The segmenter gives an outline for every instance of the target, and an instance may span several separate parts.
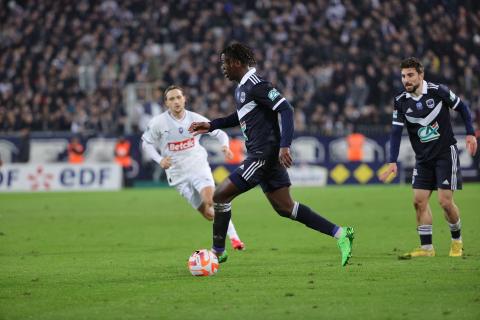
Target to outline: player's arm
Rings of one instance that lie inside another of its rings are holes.
[[[224,154],[226,159],[229,160],[233,158],[233,154],[229,147],[229,136],[223,130],[217,129],[207,133],[209,136],[213,137],[218,140],[221,145],[221,149]],[[195,122],[208,122],[210,121],[206,118],[198,114],[194,113],[195,119],[194,117]]]
[[[164,169],[168,169],[171,165],[171,157],[167,156],[168,157],[162,157],[155,147],[155,141],[160,139],[160,135],[157,130],[154,130],[153,127],[154,127],[151,121],[146,130],[142,136],[142,148],[150,157],[153,160],[157,163]]]
[[[234,127],[239,125],[239,120],[236,111],[228,116],[223,118],[219,118],[215,119],[210,122],[193,122],[188,129],[191,134],[195,135],[207,133],[218,129]]]
[[[233,153],[230,149],[229,144],[229,136],[223,130],[217,129],[213,131],[208,134],[213,137],[214,137],[219,141],[221,145],[221,149],[224,154],[226,160],[230,160],[233,159]]]
[[[293,140],[294,128],[293,108],[287,100],[268,82],[263,82],[252,88],[252,93],[255,99],[260,105],[267,106],[280,114],[281,120],[281,135],[279,157],[279,162],[287,168],[291,167],[293,164],[293,159],[290,152],[290,146]]]
[[[382,181],[386,181],[391,174],[397,175],[397,163],[400,147],[403,127],[405,122],[404,119],[404,115],[398,107],[396,99],[394,102],[394,109],[392,117],[392,128],[390,136],[390,150],[388,164],[387,169],[380,174],[379,179]]]
[[[444,85],[440,85],[438,89],[438,93],[447,104],[451,108],[456,111],[460,114],[464,123],[466,131],[466,146],[468,151],[472,156],[475,155],[477,148],[477,141],[475,136],[475,132],[473,126],[472,117],[469,109],[463,102],[463,101]]]

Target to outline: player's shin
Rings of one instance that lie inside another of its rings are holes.
[[[295,202],[295,204],[290,217],[292,219],[300,222],[304,224],[308,227],[333,237],[338,232],[340,227],[334,224],[318,214],[305,205]]]
[[[213,226],[213,244],[212,249],[217,255],[222,254],[225,249],[225,242],[228,228],[231,217],[231,203],[215,203],[214,206],[215,214]]]

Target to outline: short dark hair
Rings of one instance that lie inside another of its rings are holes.
[[[168,99],[167,98],[167,95],[169,91],[177,89],[181,91],[183,96],[184,94],[184,89],[179,86],[175,85],[171,85],[167,87],[164,92],[164,100]]]
[[[234,42],[226,47],[222,50],[221,54],[223,54],[227,57],[235,59],[239,61],[242,65],[253,66],[257,63],[256,62],[253,51],[251,48],[244,44],[238,42]]]
[[[424,68],[422,64],[418,58],[414,57],[409,57],[400,62],[400,68],[402,69],[411,68],[415,68],[416,71],[420,74],[421,74],[424,72]]]

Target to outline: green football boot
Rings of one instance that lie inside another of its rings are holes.
[[[219,254],[214,251],[213,251],[216,255],[219,263],[223,263],[227,261],[228,257],[228,253],[225,249],[225,251],[223,251],[223,253],[219,255]]]
[[[345,266],[348,262],[352,255],[352,250],[354,235],[354,231],[353,227],[343,227],[342,233],[340,237],[337,241],[337,244],[340,249],[341,253],[342,262],[342,266]]]

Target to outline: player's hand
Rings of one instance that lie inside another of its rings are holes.
[[[279,153],[279,162],[286,168],[290,168],[293,164],[293,159],[290,152],[290,148],[286,147],[281,147]]]
[[[189,132],[195,136],[199,134],[201,134],[208,133],[210,128],[210,123],[208,122],[193,122],[188,129]]]
[[[228,146],[223,146],[222,149],[222,153],[223,151],[226,160],[230,160],[233,159],[233,153]]]
[[[389,163],[387,169],[379,175],[379,179],[383,182],[385,182],[391,174],[394,174],[395,177],[397,173],[397,165],[394,161],[394,163]]]
[[[473,135],[467,135],[466,138],[466,146],[467,150],[471,156],[474,156],[476,154],[477,148],[477,140],[475,136]]]
[[[170,156],[166,156],[168,157],[164,157],[160,163],[161,168],[166,169],[170,168],[172,164],[172,160]]]

